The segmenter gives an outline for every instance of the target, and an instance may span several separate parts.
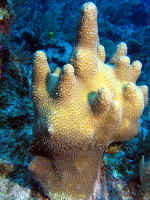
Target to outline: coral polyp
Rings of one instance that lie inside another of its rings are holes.
[[[70,60],[70,64],[66,64],[62,70],[58,69],[53,73],[50,72],[46,56],[43,51],[37,51],[34,58],[32,92],[35,114],[35,118],[33,130],[35,136],[35,140],[32,147],[32,151],[35,156],[31,163],[29,168],[35,177],[41,184],[46,194],[53,200],[60,200],[64,199],[71,200],[86,200],[91,198],[95,199],[98,192],[98,188],[99,178],[101,174],[100,166],[102,154],[107,146],[113,142],[127,140],[135,136],[138,130],[139,125],[138,120],[141,115],[145,105],[147,104],[147,86],[136,86],[136,80],[140,74],[142,64],[138,61],[134,61],[131,65],[127,52],[127,45],[122,41],[117,47],[117,49],[109,64],[105,64],[105,51],[103,46],[99,42],[97,22],[97,7],[90,2],[83,5],[76,47]]]

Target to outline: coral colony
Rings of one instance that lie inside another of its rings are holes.
[[[147,86],[136,86],[135,83],[140,74],[142,64],[138,61],[134,61],[131,65],[127,52],[127,45],[122,41],[117,47],[117,49],[109,64],[105,64],[105,51],[103,46],[99,42],[97,22],[97,8],[93,3],[89,2],[84,4],[82,10],[76,48],[70,60],[70,64],[66,64],[62,70],[58,69],[53,73],[51,73],[48,65],[46,56],[43,51],[37,51],[34,58],[32,92],[35,114],[35,119],[33,131],[35,136],[35,140],[32,147],[32,152],[35,157],[30,164],[29,168],[33,175],[41,184],[45,193],[49,196],[51,200],[60,200],[64,199],[69,200],[94,200],[98,194],[98,184],[100,184],[101,169],[100,166],[103,152],[106,147],[113,142],[122,141],[132,138],[136,135],[139,127],[138,120],[147,102]]]
[[[7,9],[8,5],[7,7],[7,2],[2,0],[0,3],[0,30],[2,33],[7,35],[9,33],[10,25],[12,24],[13,16],[10,12],[8,8]]]

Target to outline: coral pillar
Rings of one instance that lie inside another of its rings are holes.
[[[126,140],[135,136],[138,130],[139,125],[138,120],[147,102],[147,86],[141,86],[139,87],[135,84],[141,70],[141,64],[138,60],[130,64],[130,60],[127,54],[127,45],[123,42],[119,44],[110,64],[105,64],[105,51],[103,46],[99,42],[97,22],[97,11],[96,6],[92,3],[84,3],[82,10],[80,24],[78,34],[77,44],[70,62],[72,63],[65,65],[61,71],[56,69],[55,73],[51,73],[48,65],[46,56],[43,51],[37,51],[34,59],[32,91],[35,114],[35,118],[33,132],[35,136],[35,140],[32,146],[32,152],[35,157],[32,161],[29,168],[33,175],[41,184],[46,194],[53,200],[85,200],[93,198],[95,200],[99,189],[99,177],[101,176],[100,165],[102,153],[107,146],[113,142]]]

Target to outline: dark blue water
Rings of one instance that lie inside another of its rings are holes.
[[[150,0],[142,0],[140,1],[146,4],[150,5]]]

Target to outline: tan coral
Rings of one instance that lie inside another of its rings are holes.
[[[127,48],[125,43],[119,43],[116,53],[113,57],[110,65],[104,63],[105,57],[105,51],[103,46],[99,44],[97,21],[97,11],[96,6],[92,3],[85,3],[82,9],[81,19],[76,47],[71,60],[71,64],[66,64],[62,70],[58,69],[53,73],[50,72],[45,53],[41,51],[37,51],[35,55],[33,70],[33,88],[32,92],[35,110],[35,119],[33,131],[35,136],[35,140],[32,147],[32,151],[35,157],[31,163],[29,168],[49,196],[53,200],[61,200],[65,198],[67,200],[88,200],[95,192],[95,186],[100,176],[100,168],[101,156],[104,150],[110,143],[129,139],[135,136],[138,130],[139,125],[138,120],[147,101],[147,86],[138,87],[135,83],[140,73],[141,68],[141,64],[138,60],[130,64],[130,60],[127,56]],[[93,196],[93,199],[97,197]]]

